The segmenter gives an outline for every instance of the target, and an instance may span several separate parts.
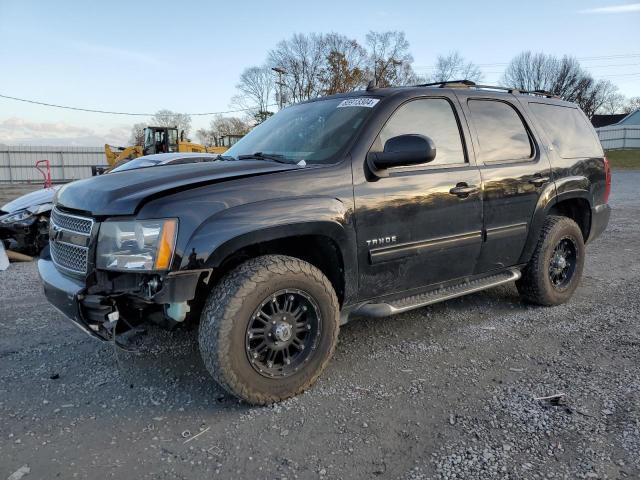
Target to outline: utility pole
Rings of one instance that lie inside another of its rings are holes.
[[[272,67],[272,70],[278,74],[278,80],[276,84],[279,90],[278,96],[278,100],[279,110],[283,110],[282,109],[284,105],[283,92],[284,83],[281,77],[287,73],[283,68],[279,67]]]

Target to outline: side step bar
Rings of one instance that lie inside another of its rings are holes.
[[[363,305],[357,309],[356,314],[375,317],[384,317],[393,315],[432,304],[462,296],[504,284],[521,278],[521,272],[516,269],[499,273],[447,287],[440,288],[423,293],[391,301],[387,303],[371,303]]]

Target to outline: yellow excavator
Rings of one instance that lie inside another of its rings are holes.
[[[126,147],[115,147],[105,144],[105,151],[107,162],[110,168],[122,162],[130,160],[141,156],[159,153],[180,152],[195,152],[220,154],[225,152],[229,148],[224,146],[216,146],[208,147],[184,139],[184,130],[178,135],[178,127],[165,127],[151,126],[144,129],[144,144]]]

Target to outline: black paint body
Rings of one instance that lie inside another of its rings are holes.
[[[446,282],[526,264],[536,244],[545,217],[561,201],[579,198],[587,209],[583,229],[587,241],[602,233],[608,221],[609,209],[605,202],[605,168],[603,154],[593,158],[560,159],[528,107],[529,96],[470,89],[422,88],[383,89],[346,95],[380,98],[380,102],[337,164],[304,167],[261,161],[230,161],[157,167],[152,169],[111,174],[69,184],[57,194],[57,207],[68,212],[94,217],[97,222],[116,217],[131,217],[139,219],[177,218],[179,222],[177,242],[170,272],[160,274],[165,290],[170,286],[181,294],[159,296],[166,302],[190,299],[206,293],[237,252],[286,239],[324,238],[335,249],[339,275],[341,305],[346,314],[364,303],[402,296]],[[366,159],[380,131],[395,110],[409,100],[425,97],[447,98],[455,108],[468,162],[456,166],[418,165],[376,175]],[[499,99],[513,106],[527,125],[534,148],[532,159],[488,164],[480,159],[476,129],[466,103],[469,97]],[[50,299],[74,319],[82,318],[81,301],[88,292],[109,299],[125,276],[137,279],[130,285],[146,281],[143,274],[104,275],[93,271],[84,278],[70,278],[52,269],[46,257],[40,270]],[[121,309],[124,302],[153,306],[159,302],[130,287],[116,301]],[[450,191],[461,184],[477,188],[461,197]],[[557,99],[540,98],[537,102],[570,105]],[[59,298],[75,297],[77,306]],[[197,316],[197,305],[191,315]]]

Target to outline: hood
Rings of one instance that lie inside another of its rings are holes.
[[[53,202],[55,193],[62,187],[58,185],[50,188],[37,190],[33,192],[24,195],[6,204],[0,208],[1,211],[9,213],[13,213],[27,208]]]
[[[265,161],[248,161],[222,161],[162,166],[111,173],[67,184],[58,192],[56,204],[71,209],[87,212],[94,216],[131,215],[149,198],[174,193],[182,189],[197,187],[233,179],[303,168],[297,165],[282,164]]]

